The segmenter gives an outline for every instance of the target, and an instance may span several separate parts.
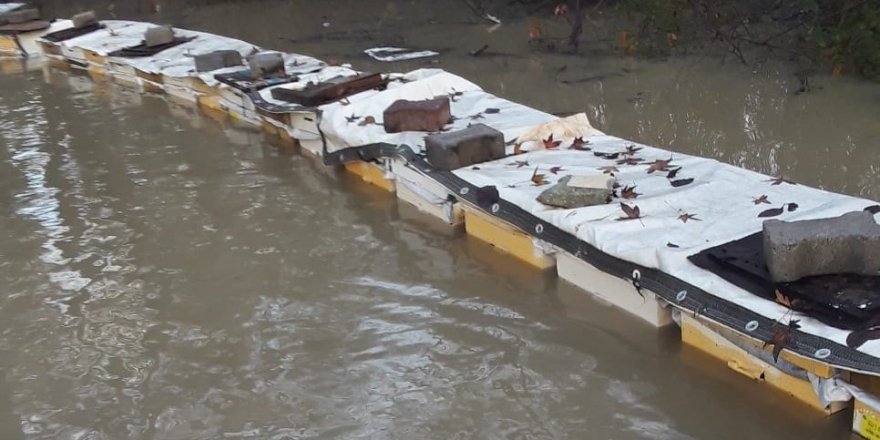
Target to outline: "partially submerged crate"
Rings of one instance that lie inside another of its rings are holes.
[[[833,402],[827,406],[822,403],[812,385],[806,377],[807,373],[823,378],[838,376],[848,380],[849,373],[839,371],[825,364],[797,356],[789,352],[783,352],[777,362],[757,353],[766,352],[763,343],[706,320],[683,313],[681,317],[681,329],[682,341],[686,346],[700,351],[721,361],[730,369],[749,378],[768,385],[785,393],[822,414],[833,414],[849,407],[849,402]]]
[[[570,283],[598,299],[635,316],[655,327],[663,327],[673,324],[671,309],[654,293],[642,287],[636,288],[632,279],[626,280],[612,275],[597,268],[584,260],[566,252],[559,252],[556,257],[558,277]]]

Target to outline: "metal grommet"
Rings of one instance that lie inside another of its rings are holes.
[[[818,359],[823,359],[828,358],[831,354],[831,350],[827,348],[819,348],[814,354],[814,356]]]
[[[632,273],[632,277],[634,280],[638,280],[641,278],[641,274],[639,270],[638,269],[634,269]]]
[[[748,322],[745,326],[746,331],[752,332],[758,329],[759,325],[758,321],[754,320]]]
[[[544,226],[541,224],[537,224],[535,227],[535,231],[538,235],[539,234],[543,233],[544,229]]]
[[[687,291],[685,290],[681,290],[683,291],[679,291],[676,295],[676,300],[677,302],[681,302],[685,300],[687,296]]]
[[[459,193],[462,195],[467,195],[469,193],[469,189],[468,187],[464,187],[460,189]]]
[[[491,206],[491,211],[494,213],[498,213],[500,210],[500,205],[497,203],[496,203]]]

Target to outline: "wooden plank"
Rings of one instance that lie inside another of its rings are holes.
[[[356,76],[335,78],[300,90],[281,87],[272,88],[271,93],[272,97],[278,100],[299,104],[308,107],[315,107],[369,90],[384,87],[389,81],[380,74],[364,74]]]

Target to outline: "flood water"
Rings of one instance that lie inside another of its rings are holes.
[[[469,238],[452,236],[397,205],[393,195],[366,188],[345,174],[329,171],[291,149],[271,145],[260,133],[203,117],[194,110],[64,72],[0,76],[0,347],[0,439],[216,439],[383,438],[788,439],[847,439],[848,413],[826,418],[726,369],[720,364],[680,346],[675,330],[660,333]],[[681,59],[659,62],[600,56],[547,55],[528,48],[524,21],[506,23],[492,33],[456,1],[408,2],[362,0],[315,2],[171,2],[156,13],[142,1],[116,7],[118,17],[149,19],[236,36],[255,43],[384,70],[438,65],[470,78],[492,91],[554,113],[587,110],[598,127],[610,133],[688,153],[697,153],[842,192],[879,198],[880,94],[877,87],[850,79],[816,77],[810,93],[794,95],[799,83],[786,63],[743,66],[712,59]],[[383,41],[448,50],[437,60],[394,65],[373,64],[358,51]],[[500,53],[475,59],[465,53],[485,44]],[[65,15],[71,6],[61,1],[42,5]]]

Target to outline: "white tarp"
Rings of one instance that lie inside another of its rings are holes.
[[[456,131],[473,124],[483,123],[504,132],[506,139],[512,139],[531,126],[554,120],[555,116],[503,99],[482,91],[477,85],[459,76],[437,69],[421,69],[406,74],[401,82],[393,82],[385,91],[370,91],[353,97],[348,104],[336,103],[321,107],[323,113],[321,127],[328,139],[328,151],[380,142],[408,145],[418,152],[423,151],[425,132],[386,133],[382,123],[384,110],[396,100],[403,99],[414,101],[446,96],[450,99],[451,114],[456,119],[444,128],[448,131]],[[372,117],[373,123],[365,123],[367,117]]]
[[[427,50],[422,51],[396,47],[378,47],[365,50],[365,54],[376,60],[386,62],[391,62],[408,60],[436,56],[440,54],[436,52]]]
[[[797,210],[773,217],[787,221],[830,217],[853,211],[860,211],[874,202],[784,182],[779,183],[770,177],[710,159],[695,157],[640,145],[618,138],[599,134],[588,139],[593,151],[569,150],[572,138],[554,138],[562,141],[557,150],[539,150],[480,165],[479,170],[465,168],[455,171],[458,176],[477,186],[495,185],[503,199],[512,202],[541,219],[562,229],[609,254],[637,264],[659,269],[708,292],[775,320],[787,316],[787,308],[752,294],[691,263],[686,257],[702,250],[761,231],[764,218],[757,217],[762,211],[792,203],[797,203]],[[601,174],[606,171],[614,172],[622,186],[634,186],[640,195],[635,200],[623,200],[629,205],[639,207],[642,219],[621,221],[617,219],[625,216],[616,198],[611,204],[570,210],[549,207],[535,200],[540,193],[565,175],[584,176]],[[813,319],[795,314],[804,331],[845,345],[847,331],[830,327]],[[647,173],[651,162],[671,159],[670,167],[681,167],[674,179],[694,179],[692,183],[674,188],[663,171]],[[595,156],[594,152],[622,153],[631,145],[642,149],[630,157],[645,159],[643,164],[629,165]],[[880,341],[867,342],[860,350],[875,357],[880,355]],[[536,171],[545,176],[550,185],[536,186],[530,179]],[[770,204],[756,203],[764,195]]]
[[[0,14],[4,14],[15,10],[20,8],[25,5],[23,4],[25,3],[4,3],[0,4]]]

